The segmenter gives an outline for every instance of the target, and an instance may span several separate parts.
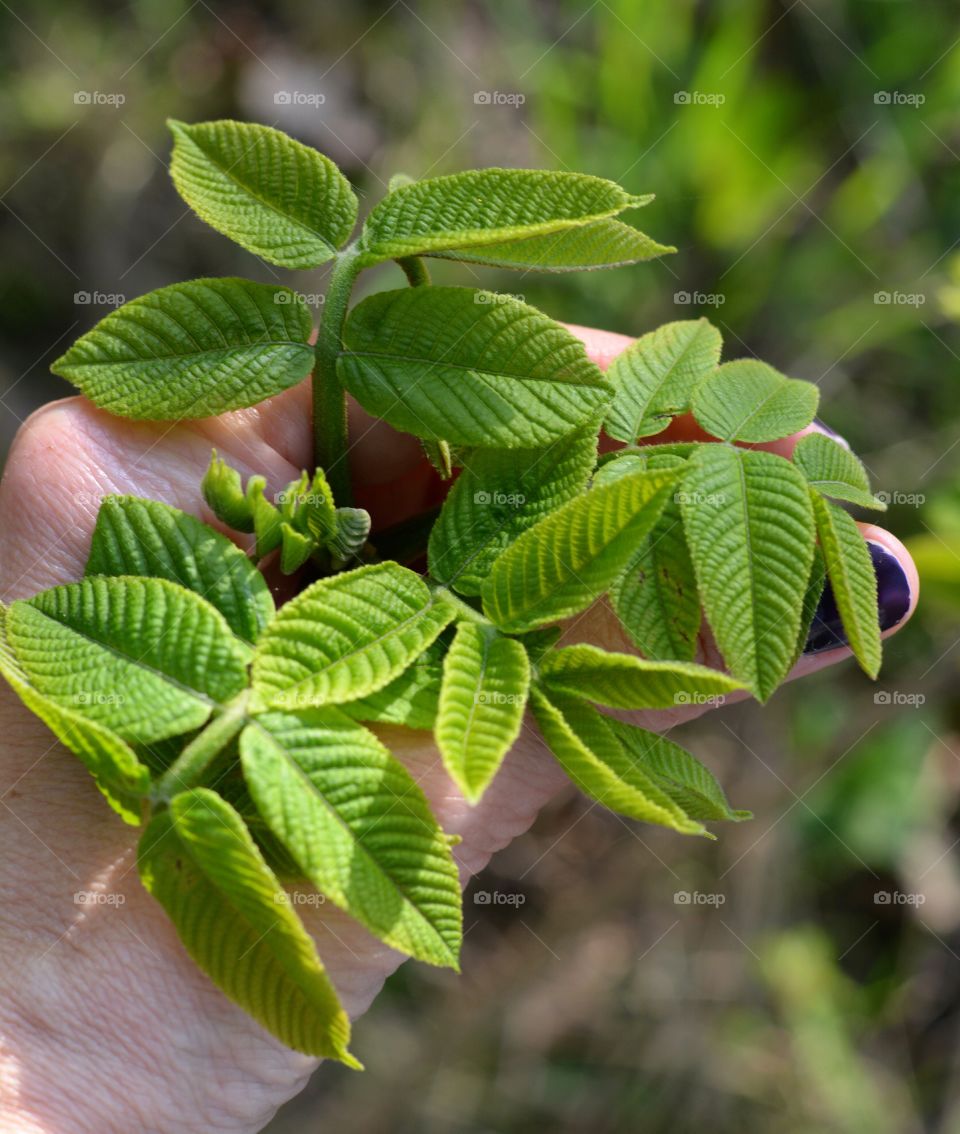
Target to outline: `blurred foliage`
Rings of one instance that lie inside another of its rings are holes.
[[[269,280],[271,270],[186,215],[167,178],[165,118],[239,116],[281,126],[336,158],[370,203],[398,169],[419,177],[488,163],[585,169],[659,196],[635,221],[680,252],[662,263],[584,276],[477,275],[566,319],[636,334],[666,320],[706,313],[723,329],[728,357],[755,352],[790,374],[820,382],[829,421],[849,438],[892,503],[884,523],[911,543],[928,587],[917,619],[890,647],[876,688],[847,666],[783,691],[767,709],[733,707],[689,727],[736,803],[757,815],[709,848],[595,813],[579,798],[560,800],[474,884],[524,896],[518,905],[469,905],[463,979],[405,966],[357,1031],[365,1078],[323,1067],[304,1096],[275,1119],[275,1134],[341,1127],[354,1133],[725,1131],[909,1134],[960,1131],[960,751],[957,682],[960,593],[960,333],[960,52],[955,5],[944,0],[738,0],[737,4],[686,0],[520,0],[321,4],[139,0],[126,4],[10,0],[0,39],[0,454],[29,410],[65,390],[45,369],[64,343],[94,322],[111,302],[190,275],[236,273]],[[721,895],[711,904],[676,904],[676,891]],[[399,275],[387,267],[369,287],[397,286]],[[440,266],[436,277],[463,280],[463,269]]]

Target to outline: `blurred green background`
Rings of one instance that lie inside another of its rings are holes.
[[[851,441],[892,503],[885,523],[912,544],[928,585],[918,617],[890,646],[877,687],[847,666],[783,690],[767,708],[731,707],[683,730],[752,821],[708,845],[623,821],[571,796],[557,802],[470,887],[462,978],[406,965],[359,1026],[355,1048],[369,1069],[364,1077],[327,1066],[270,1127],[272,1134],[348,1128],[351,1132],[727,1132],[960,1132],[960,717],[956,695],[960,626],[960,33],[956,5],[942,0],[806,0],[693,3],[688,0],[541,0],[222,4],[152,0],[129,4],[11,0],[0,5],[0,456],[30,410],[66,389],[45,371],[52,358],[118,300],[194,274],[264,276],[264,266],[188,216],[167,179],[165,118],[242,117],[280,126],[338,160],[369,203],[398,169],[418,177],[491,163],[588,170],[658,196],[634,221],[680,253],[660,263],[576,277],[482,277],[562,318],[630,333],[702,312],[722,328],[728,357],[756,353],[788,373],[821,383],[825,417]],[[512,904],[475,904],[477,890],[519,895]],[[322,277],[303,273],[296,284],[310,293]],[[369,286],[397,286],[392,267]]]

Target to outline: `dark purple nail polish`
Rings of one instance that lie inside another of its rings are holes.
[[[897,625],[905,616],[909,608],[911,599],[909,584],[905,572],[896,557],[880,544],[868,541],[878,586],[878,617],[880,629],[885,631]],[[828,580],[812,623],[804,650],[805,655],[815,654],[847,645],[848,641],[844,632],[832,589]]]
[[[849,442],[841,435],[834,430],[819,418],[815,418],[813,422],[822,432],[848,449],[850,448]]]

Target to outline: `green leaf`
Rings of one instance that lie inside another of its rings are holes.
[[[371,516],[366,510],[350,507],[342,507],[335,510],[335,530],[327,542],[333,556],[335,567],[339,568],[359,556],[367,541],[371,530]]]
[[[661,245],[633,227],[613,219],[604,219],[576,227],[508,242],[430,253],[444,259],[526,271],[566,272],[614,267],[645,261],[677,250],[673,247]]]
[[[660,735],[619,721],[609,720],[610,726],[630,756],[634,758],[662,791],[672,799],[690,819],[740,821],[753,817],[749,811],[731,809],[722,789],[708,769],[680,746]]]
[[[364,265],[408,256],[479,247],[552,233],[616,215],[625,209],[649,203],[650,197],[634,197],[612,182],[588,175],[550,171],[491,168],[421,180],[394,188],[369,214],[359,242]]]
[[[10,607],[7,619],[8,640],[28,680],[43,696],[108,728],[127,741],[144,744],[201,727],[217,706],[223,705],[245,687],[248,649],[232,634],[223,616],[198,595],[165,580],[127,577],[111,578],[96,576],[74,584],[57,587]]]
[[[229,465],[213,449],[210,463],[201,483],[204,499],[216,517],[236,532],[254,532],[254,518],[251,500],[244,490],[239,471]]]
[[[275,265],[296,269],[309,269],[332,259],[349,236],[356,221],[358,203],[352,189],[335,164],[315,150],[268,126],[225,120],[189,125],[171,119],[168,123],[175,140],[170,171],[179,194],[203,220],[247,250]]]
[[[842,444],[820,433],[811,433],[800,439],[793,452],[793,460],[813,488],[823,495],[850,502],[863,507],[882,511],[886,510],[886,504],[871,493],[868,476],[864,467],[857,457]]]
[[[877,609],[877,582],[870,551],[856,522],[839,506],[823,499],[816,491],[810,491],[819,541],[833,594],[850,647],[864,672],[876,679],[882,660],[882,648]]]
[[[704,610],[720,649],[733,674],[750,687],[759,700],[766,700],[789,671],[799,630],[803,600],[813,559],[815,536],[809,493],[805,480],[791,463],[774,454],[714,444],[702,445],[689,462],[679,493],[687,536]]]
[[[427,800],[409,773],[369,731],[333,708],[292,713],[268,713],[247,726],[241,738],[241,758],[247,785],[261,815],[309,879],[322,892],[389,945],[428,963],[457,967],[461,932],[461,900],[458,872],[445,837],[432,816]]]
[[[313,368],[313,351],[308,342],[312,322],[304,301],[289,289],[233,278],[194,280],[165,287],[129,301],[107,315],[51,366],[52,372],[67,379],[100,408],[125,418],[160,420],[202,418],[253,405],[299,383]]]
[[[582,697],[610,707],[624,709],[661,709],[722,702],[727,693],[743,688],[741,683],[714,669],[689,662],[647,660],[627,654],[606,651],[593,645],[578,644],[549,652],[540,664],[540,677],[549,689],[571,696]]]
[[[599,369],[588,359],[583,344],[558,323],[518,300],[472,289],[429,286],[381,292],[364,300],[351,311],[345,330],[346,349],[337,365],[343,383],[369,413],[417,436],[466,446],[526,448],[553,443],[594,418],[612,393]]]
[[[446,648],[441,638],[430,646],[404,671],[381,689],[365,697],[338,705],[340,710],[358,721],[394,724],[418,730],[432,730],[437,716]]]
[[[347,1050],[351,1026],[311,940],[237,812],[214,792],[201,788],[175,795],[168,810],[155,815],[139,843],[138,864],[142,884],[165,909],[188,953],[221,990],[289,1047],[313,1056],[335,1058],[356,1069],[360,1066]]]
[[[526,651],[520,643],[500,635],[492,628],[465,621],[460,623],[445,661],[436,730],[436,739],[446,769],[469,803],[476,803],[482,796],[520,732],[530,682],[530,667]]]
[[[301,708],[356,700],[383,688],[408,666],[434,641],[456,612],[452,606],[435,598],[418,575],[388,561],[318,581],[283,607],[259,640],[253,663],[253,683],[260,707]]]
[[[467,595],[478,595],[494,561],[520,534],[570,500],[580,495],[588,484],[596,456],[596,428],[586,428],[547,448],[514,450],[480,449],[466,455],[464,468],[449,493],[430,536],[428,549],[430,572],[435,579]]]
[[[816,546],[809,577],[803,599],[800,625],[792,665],[795,665],[803,654],[824,589],[826,578],[826,566],[820,546]]]
[[[607,372],[608,379],[614,384],[616,392],[604,422],[605,431],[615,439],[631,442],[638,438],[659,433],[669,424],[671,418],[689,407],[691,395],[697,383],[716,367],[720,357],[722,342],[720,332],[705,319],[668,323],[641,337],[614,359]]]
[[[631,560],[638,542],[650,531],[675,485],[676,472],[639,472],[610,484],[593,488],[552,513],[524,533],[496,559],[482,587],[484,613],[498,626],[508,632],[526,631],[580,612],[605,593]]]
[[[624,748],[613,729],[613,722],[584,702],[553,693],[548,695],[534,685],[531,691],[531,707],[544,738],[563,769],[580,790],[609,809],[635,819],[668,827],[685,834],[709,835],[702,823],[686,815],[680,807]]]
[[[723,364],[706,377],[693,392],[690,405],[693,415],[704,430],[722,440],[755,443],[770,441],[785,437],[807,427],[815,416],[819,400],[819,389],[812,383],[787,378],[765,363],[752,359],[742,359]]]
[[[85,574],[113,576],[128,575],[161,578],[175,582],[204,597],[223,615],[231,629],[242,639],[252,644],[275,612],[273,599],[262,575],[246,555],[227,538],[190,515],[161,502],[129,496],[109,496],[103,499],[93,535]]]
[[[43,721],[55,736],[82,761],[93,776],[99,789],[116,812],[129,824],[139,826],[141,822],[141,805],[150,788],[150,770],[123,739],[103,726],[45,696],[33,687],[6,638],[6,608],[0,603],[0,672],[26,707]]]
[[[674,497],[670,499],[648,535],[641,542],[630,566],[611,588],[610,598],[613,609],[634,645],[649,659],[691,661],[696,654],[701,618],[701,609],[694,570],[684,531],[679,501]],[[620,461],[607,464],[600,472],[607,472],[628,461],[626,457]]]

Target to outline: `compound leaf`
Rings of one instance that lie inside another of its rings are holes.
[[[526,651],[520,643],[500,635],[492,628],[465,621],[460,623],[444,662],[443,677],[435,735],[445,768],[470,803],[477,802],[493,778],[520,731],[529,688],[530,666]]]
[[[790,669],[801,620],[801,611],[814,554],[815,533],[809,490],[803,477],[790,462],[774,454],[716,444],[703,445],[690,460],[681,485],[682,514],[703,607],[719,647],[733,674],[747,685],[760,700],[766,700]]]
[[[606,374],[616,391],[604,421],[605,431],[613,438],[628,442],[659,433],[668,425],[671,418],[689,407],[691,395],[697,384],[718,365],[722,346],[721,333],[704,318],[696,320],[671,322],[641,337],[613,360]]]
[[[624,748],[613,729],[613,722],[583,701],[553,693],[547,694],[535,686],[531,691],[531,707],[544,738],[560,764],[580,790],[609,809],[635,819],[668,827],[685,834],[709,835],[701,822],[688,816]]]
[[[356,220],[358,204],[355,194],[335,164],[317,151],[272,128],[256,124],[224,120],[190,125],[171,120],[168,124],[175,139],[170,171],[175,185],[181,196],[204,221],[249,251],[271,263],[293,269],[309,269],[330,260],[350,235]]]
[[[756,443],[783,438],[808,426],[815,416],[819,400],[819,389],[812,383],[787,378],[768,365],[755,359],[742,359],[723,364],[702,380],[692,393],[691,410],[699,425],[713,436],[723,440]]]
[[[676,481],[676,471],[641,472],[589,490],[558,509],[525,532],[496,559],[482,588],[484,612],[501,630],[519,633],[579,612],[605,593],[631,560],[639,540],[647,534],[661,512]]]
[[[347,1050],[351,1027],[309,935],[291,907],[289,899],[256,846],[239,813],[210,789],[201,788],[175,795],[168,810],[156,814],[142,837],[138,853],[139,874],[145,887],[165,909],[190,956],[226,994],[288,1046],[310,1055],[335,1058],[356,1069],[360,1066]]]
[[[814,432],[801,438],[794,449],[793,460],[813,488],[823,495],[842,500],[867,508],[881,511],[886,510],[886,504],[871,493],[866,469],[856,456],[845,446],[823,434]]]
[[[615,183],[589,175],[553,171],[489,168],[416,181],[394,188],[369,214],[359,242],[364,265],[391,259],[479,247],[548,234],[616,215],[626,209],[648,203],[651,197],[633,197]]]
[[[856,522],[839,506],[823,499],[818,493],[812,491],[811,496],[817,531],[829,581],[849,644],[862,669],[872,678],[876,678],[882,661],[882,647],[877,610],[877,582],[870,551]]]
[[[253,686],[261,708],[299,708],[352,701],[380,690],[417,659],[454,617],[454,608],[433,596],[418,574],[387,561],[318,581],[284,606],[260,638],[253,661]]]
[[[58,705],[81,713],[132,743],[146,744],[201,727],[216,706],[225,704],[246,686],[248,649],[231,632],[221,613],[193,592],[162,579],[95,576],[78,583],[56,587],[10,607],[7,618],[7,638],[26,677],[38,692]]]
[[[357,721],[393,724],[419,730],[433,730],[437,715],[446,647],[442,638],[434,642],[406,669],[384,687],[365,697],[338,705],[339,709]]]
[[[466,446],[528,448],[552,443],[595,417],[612,393],[599,370],[587,357],[583,344],[561,325],[518,300],[472,289],[431,286],[384,292],[366,298],[351,311],[345,330],[346,349],[337,362],[342,382],[369,413],[417,436]]]
[[[449,493],[430,535],[428,551],[431,576],[466,595],[478,595],[495,559],[526,529],[584,491],[588,483],[596,457],[596,428],[586,428],[546,448],[513,450],[479,449],[464,456],[464,468]]]
[[[307,877],[324,894],[389,945],[428,963],[457,967],[461,930],[461,900],[458,872],[445,837],[433,817],[426,799],[410,774],[370,731],[333,708],[266,713],[247,726],[240,740],[243,774],[258,811]]]
[[[275,612],[273,598],[262,574],[242,551],[227,538],[185,512],[160,502],[131,496],[109,496],[103,499],[93,534],[85,575],[134,575],[168,579],[200,595],[220,611],[235,634],[248,643],[253,643]]]
[[[194,280],[170,285],[129,301],[107,315],[53,364],[50,370],[68,380],[99,407],[120,416],[134,419],[175,420],[206,417],[255,404],[298,383],[312,370],[313,352],[308,343],[312,321],[304,301],[289,289],[235,278]]]
[[[609,707],[624,709],[660,709],[721,702],[727,693],[743,688],[741,683],[714,669],[689,662],[647,660],[627,654],[607,651],[589,644],[578,644],[550,651],[540,663],[540,677],[547,688],[571,696],[582,697]]]

